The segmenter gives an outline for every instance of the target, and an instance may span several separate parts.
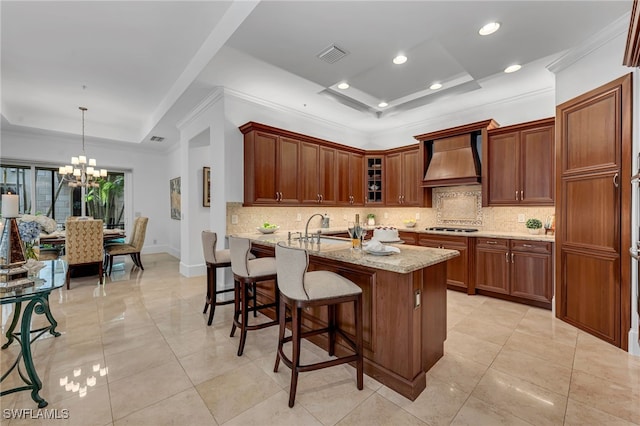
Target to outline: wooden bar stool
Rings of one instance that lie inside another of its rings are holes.
[[[276,247],[276,257],[278,284],[280,295],[279,320],[279,337],[274,372],[278,371],[280,360],[291,369],[289,408],[294,406],[299,372],[311,371],[351,362],[356,362],[357,376],[357,389],[363,390],[363,335],[362,312],[362,289],[351,281],[334,272],[326,271],[307,272],[308,264],[308,253],[303,249],[288,247],[279,243]],[[329,333],[329,343],[328,352],[331,357],[335,355],[336,332],[354,350],[354,354],[312,364],[302,365],[300,360],[301,338],[322,333]],[[328,310],[328,320],[327,327],[303,332],[301,328],[302,310],[307,307],[326,306]],[[355,311],[355,341],[338,328],[336,310],[337,304],[353,302]],[[286,318],[286,306],[291,309],[292,335],[285,338]],[[283,344],[292,341],[292,359],[288,358],[283,351]]]
[[[229,242],[232,271],[234,275],[235,309],[233,324],[230,337],[234,336],[237,327],[241,332],[237,356],[242,356],[245,344],[247,331],[257,330],[278,324],[278,295],[275,257],[252,258],[250,251],[251,244],[249,239],[234,237],[229,237]],[[258,305],[256,299],[256,282],[274,281],[276,302]],[[268,322],[250,325],[248,321],[248,313],[251,311],[255,312],[275,306],[276,312],[276,319]],[[254,303],[250,306],[249,300]]]
[[[217,290],[217,268],[231,267],[230,249],[216,250],[217,240],[217,235],[215,232],[204,230],[201,235],[203,252],[207,268],[207,291],[203,314],[207,312],[208,308],[211,307],[208,320],[209,327],[213,320],[216,306],[234,303],[233,299],[225,301],[217,301],[216,295],[235,291],[233,288],[220,290]]]

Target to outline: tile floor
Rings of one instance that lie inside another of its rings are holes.
[[[51,296],[51,309],[59,324],[60,337],[45,336],[34,343],[34,359],[43,383],[42,395],[49,401],[48,412],[67,419],[47,420],[40,418],[28,391],[0,397],[3,425],[39,424],[110,425],[429,425],[604,425],[640,425],[640,360],[553,318],[548,311],[489,298],[448,292],[448,336],[445,355],[427,375],[427,389],[412,402],[365,375],[365,389],[357,392],[354,369],[346,365],[301,375],[295,408],[287,408],[289,371],[282,365],[278,374],[272,372],[275,353],[276,327],[250,333],[244,356],[236,357],[238,337],[229,338],[232,305],[218,307],[213,326],[206,327],[206,316],[201,314],[204,298],[204,277],[186,278],[178,274],[178,260],[166,254],[142,256],[146,271],[132,270],[130,261],[120,267],[102,287],[94,277],[73,279],[71,290],[55,290]],[[314,345],[303,345],[303,355],[308,361],[325,355]],[[15,344],[0,353],[2,372],[11,362],[11,355],[17,354]],[[9,419],[9,409],[34,409],[27,419]],[[4,331],[12,309],[3,305],[2,322]],[[13,376],[1,384],[4,390],[18,382]]]

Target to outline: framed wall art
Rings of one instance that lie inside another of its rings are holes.
[[[203,170],[203,206],[206,207],[210,207],[210,187],[211,183],[210,178],[210,167],[204,167]]]
[[[181,178],[177,177],[170,180],[170,196],[171,218],[179,221],[181,218]]]

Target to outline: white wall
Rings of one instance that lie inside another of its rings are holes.
[[[87,155],[97,160],[98,166],[109,170],[130,172],[131,187],[126,189],[130,198],[126,199],[125,212],[125,223],[129,232],[135,214],[149,217],[143,253],[172,252],[172,237],[167,231],[170,223],[169,206],[169,186],[167,172],[168,158],[166,153],[153,152],[123,143],[95,144],[85,141]],[[36,131],[18,133],[2,129],[0,144],[0,154],[3,163],[18,160],[37,165],[57,167],[70,163],[71,157],[79,155],[82,149],[81,137],[76,135],[42,134]]]
[[[640,81],[640,72],[622,65],[622,61],[626,42],[626,33],[624,26],[619,33],[606,40],[600,45],[579,58],[570,57],[565,59],[571,63],[564,64],[562,59],[555,65],[556,71],[556,101],[558,105],[629,73],[633,71],[632,82],[634,96],[633,115],[633,153],[640,152],[640,140],[638,128],[640,124],[638,112],[640,107],[640,92],[638,88]],[[629,343],[629,352],[640,356],[640,346],[638,342],[639,333],[637,297],[637,281],[638,267],[637,262],[632,262],[632,275],[631,279],[632,287],[631,302],[632,328],[628,331]],[[623,242],[623,256],[627,256],[626,247],[631,247],[637,239],[638,219],[637,215],[632,215],[632,241]],[[631,195],[633,206],[638,207],[637,189],[634,185]],[[622,159],[626,161],[633,161],[632,171],[638,170],[638,165],[634,154],[632,159]]]

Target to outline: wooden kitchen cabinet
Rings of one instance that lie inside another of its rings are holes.
[[[385,169],[384,174],[385,192],[385,205],[390,206],[423,206],[423,194],[420,158],[419,145],[415,144],[410,146],[389,150],[385,156]]]
[[[360,206],[364,205],[365,199],[365,188],[364,155],[356,152],[345,151],[337,150],[337,199],[335,204],[340,205],[354,206],[355,205]]]
[[[491,238],[477,238],[475,249],[475,288],[478,293],[490,295],[500,295],[508,299],[550,309],[552,297],[552,281],[553,267],[551,242],[524,240],[514,240]]]
[[[485,157],[486,165],[483,182],[483,204],[491,206],[512,205],[554,205],[555,196],[554,171],[555,146],[554,141],[555,118],[550,118],[521,124],[489,130]]]
[[[336,149],[309,142],[301,142],[300,148],[301,154],[300,165],[301,163],[299,180],[301,187],[300,191],[301,197],[301,204],[324,204],[331,205],[336,203],[337,197],[337,170]]]
[[[245,134],[245,205],[264,204],[298,204],[300,200],[298,185],[300,141],[266,132],[256,130]]]
[[[383,177],[384,177],[383,171],[384,167],[384,155],[374,155],[376,156],[367,155],[365,156],[366,172],[366,203],[372,205],[378,204],[383,205],[384,203],[384,191],[385,185]]]
[[[452,250],[456,250],[460,252],[460,256],[448,260],[447,273],[447,287],[450,289],[463,291],[469,294],[474,294],[473,286],[470,286],[470,253],[473,248],[471,245],[471,239],[467,237],[450,236],[446,235],[426,234],[419,234],[418,243],[422,246]]]

